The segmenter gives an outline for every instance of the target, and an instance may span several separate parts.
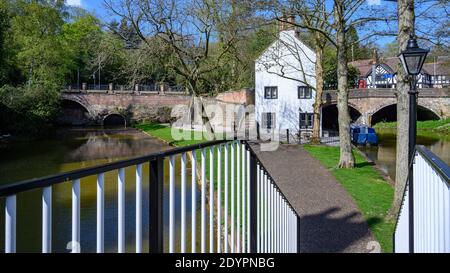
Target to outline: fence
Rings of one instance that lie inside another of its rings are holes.
[[[178,86],[165,84],[152,84],[146,85],[140,84],[132,85],[102,84],[89,84],[83,83],[79,85],[66,85],[64,91],[67,92],[79,92],[102,93],[115,92],[119,93],[123,92],[128,93],[140,92],[145,93],[160,93],[160,92],[177,94],[186,93],[186,88],[182,86]]]
[[[298,246],[299,217],[247,142],[237,141],[213,141],[179,148],[121,161],[0,187],[0,198],[6,198],[5,207],[5,253],[16,252],[17,195],[32,190],[41,190],[42,202],[42,253],[52,252],[52,186],[61,183],[71,183],[71,194],[72,222],[71,226],[72,252],[76,253],[81,251],[80,238],[80,211],[81,189],[84,179],[90,176],[96,176],[96,229],[88,231],[96,233],[96,250],[99,254],[105,251],[104,245],[105,223],[105,183],[114,183],[110,180],[105,182],[105,173],[112,172],[116,173],[118,186],[117,199],[118,206],[117,249],[119,253],[125,252],[125,184],[125,168],[132,168],[136,173],[135,186],[135,252],[142,252],[143,220],[142,200],[143,188],[143,164],[149,164],[149,250],[153,253],[165,252],[164,245],[168,245],[167,252],[213,252],[236,253],[297,252]],[[191,235],[187,234],[186,199],[187,175],[191,175]],[[179,159],[181,192],[175,193],[175,163]],[[181,207],[179,233],[176,234],[175,207]],[[169,170],[168,182],[164,179],[164,160],[168,161]],[[196,233],[198,222],[196,213],[200,204],[200,239]],[[168,195],[168,215],[164,213],[163,195]],[[168,217],[168,238],[164,237],[164,220]],[[200,202],[197,202],[197,181],[200,181]],[[169,193],[164,193],[163,185],[166,181],[169,185]],[[191,165],[191,174],[186,173],[189,161]],[[174,242],[179,237],[179,249]],[[191,246],[186,245],[190,235]],[[174,196],[182,196],[177,201]],[[199,241],[201,249],[196,249]]]
[[[422,146],[417,146],[416,149],[415,161],[411,167],[413,170],[413,188],[411,197],[409,183],[405,189],[402,204],[395,229],[394,234],[394,252],[399,253],[415,252],[420,253],[450,253],[450,167],[442,161],[430,151]]]

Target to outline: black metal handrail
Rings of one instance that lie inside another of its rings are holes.
[[[46,187],[57,184],[81,178],[122,168],[154,160],[161,157],[165,157],[186,152],[220,144],[226,142],[226,140],[215,140],[187,146],[180,147],[164,151],[157,152],[151,154],[124,160],[114,162],[92,167],[85,168],[81,169],[35,179],[31,179],[16,183],[11,183],[1,186],[0,187],[0,197],[3,197],[34,189]]]
[[[255,157],[260,167],[263,171],[273,182],[273,184],[275,187],[280,193],[283,199],[284,198],[285,199],[290,208],[291,208],[298,218],[300,218],[300,217],[295,209],[292,205],[289,200],[283,192],[276,182],[276,181],[270,174],[267,169],[261,161],[262,160],[259,160],[256,153],[250,145],[246,140],[243,140],[243,142],[251,153],[251,155]]]
[[[432,166],[434,170],[438,172],[445,181],[446,183],[450,185],[450,167],[437,156],[428,149],[422,145],[418,145],[417,147],[416,145],[416,151],[421,154],[428,163]]]
[[[154,182],[150,183],[149,192],[149,200],[152,200],[152,204],[149,209],[149,250],[153,253],[162,253],[164,244],[163,239],[163,195],[164,173],[164,159],[188,152],[194,152],[209,147],[214,147],[222,144],[240,142],[247,151],[249,156],[248,163],[249,164],[248,189],[249,198],[248,225],[249,230],[248,251],[254,253],[258,251],[257,245],[258,241],[258,209],[260,209],[260,204],[258,204],[258,183],[262,183],[262,179],[261,175],[264,174],[280,199],[293,216],[297,219],[296,227],[296,235],[298,239],[300,218],[297,212],[281,189],[277,184],[264,165],[258,158],[256,153],[248,142],[244,140],[215,140],[158,152],[142,156],[101,165],[30,180],[6,185],[0,187],[0,197],[4,197],[15,200],[15,195],[29,190],[49,188],[53,185],[66,182],[74,181],[93,175],[103,174],[107,172],[121,169],[149,162],[149,180]],[[13,243],[15,236],[10,234],[8,244],[15,252],[15,243]],[[11,205],[12,212],[15,216],[15,205]],[[300,248],[300,244],[297,244],[297,253]],[[72,237],[74,242],[80,239]],[[77,207],[72,203],[72,209]],[[202,157],[202,165],[204,161]]]

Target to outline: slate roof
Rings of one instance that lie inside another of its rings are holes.
[[[438,61],[435,63],[425,63],[421,71],[427,73],[425,74],[434,75],[435,72],[437,75],[443,75],[450,76],[450,62]],[[359,60],[348,63],[359,70],[361,76],[365,76],[369,75],[372,68],[373,63],[373,59],[366,59],[362,60]],[[396,71],[396,67],[400,60],[396,57],[390,57],[388,58],[381,58],[379,63],[389,67],[394,71]]]

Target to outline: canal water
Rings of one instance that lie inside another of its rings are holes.
[[[361,150],[372,160],[387,174],[395,181],[395,170],[396,148],[396,129],[376,129],[379,140],[379,146],[372,146],[360,147]],[[427,133],[419,132],[417,139],[417,143],[426,147],[439,157],[446,163],[450,165],[450,135],[434,133]]]
[[[65,128],[55,130],[50,137],[34,140],[11,140],[7,142],[0,143],[0,185],[15,182],[97,165],[156,152],[171,148],[168,145],[133,128]],[[27,192],[17,195],[17,252],[39,252],[41,248],[41,189]],[[67,249],[67,245],[71,240],[71,182],[53,186],[53,239],[53,252],[71,252]],[[81,252],[95,252],[96,244],[96,176],[91,176],[81,180]],[[105,173],[105,252],[117,252],[117,171]],[[125,169],[126,193],[126,206],[125,213],[126,221],[125,232],[127,252],[134,252],[135,245],[135,167],[130,167]],[[149,165],[144,163],[143,170],[143,250],[148,252]],[[168,227],[168,163],[166,159],[165,165],[164,204],[165,226]],[[4,251],[4,197],[0,202],[0,252]],[[190,220],[190,200],[191,194],[190,187],[187,187],[187,216]],[[176,195],[180,194],[180,174],[176,171]],[[176,212],[176,221],[179,221],[180,205],[177,201]],[[177,158],[176,167],[178,171],[181,159]],[[187,176],[187,185],[190,185],[190,175]],[[165,238],[168,238],[168,229],[165,228]],[[186,170],[190,174],[191,170],[189,163]],[[189,234],[190,223],[188,219],[187,224]],[[188,235],[187,246],[191,246]],[[181,196],[176,196],[174,200],[179,200]]]

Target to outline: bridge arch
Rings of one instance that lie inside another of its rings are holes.
[[[121,114],[117,113],[111,113],[103,117],[102,124],[104,126],[127,126],[127,121],[126,117]]]
[[[390,122],[397,121],[397,103],[392,103],[390,104],[382,105],[378,107],[374,110],[370,116],[370,125],[374,125],[380,122]],[[433,110],[419,103],[417,110],[417,121],[434,120],[439,120],[441,117]]]
[[[323,105],[321,110],[322,130],[329,131],[338,131],[338,113],[337,104],[335,103],[329,103],[324,105]],[[354,105],[350,103],[348,104],[349,111],[351,123],[356,121],[363,117],[363,115],[359,109]]]
[[[80,101],[64,98],[60,101],[61,112],[58,119],[60,123],[68,125],[86,125],[90,123],[92,119],[91,120],[91,115],[87,106]]]

